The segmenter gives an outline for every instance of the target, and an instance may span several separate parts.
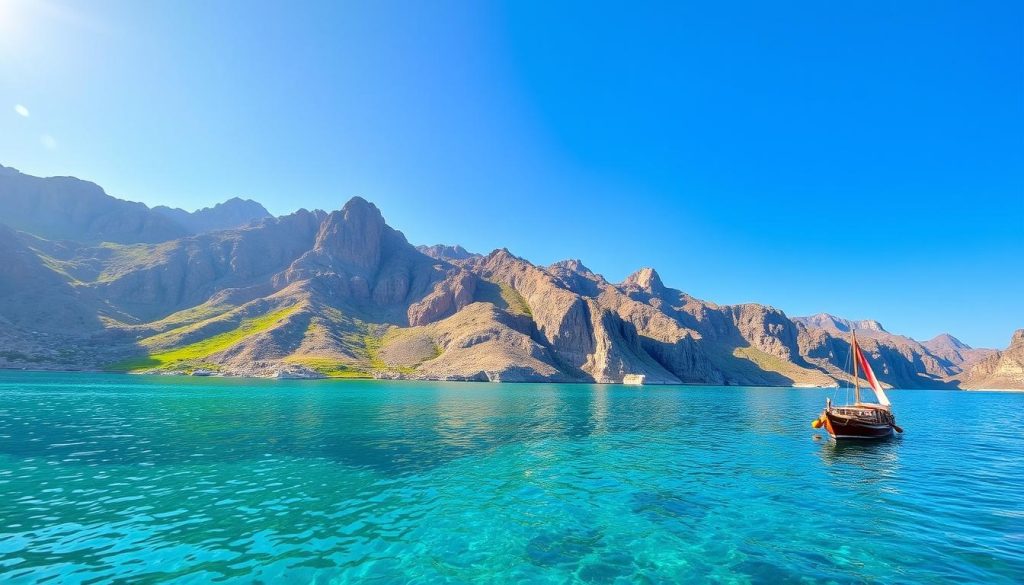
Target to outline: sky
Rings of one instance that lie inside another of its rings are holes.
[[[304,208],[338,209],[355,194],[377,203],[388,221],[415,244],[458,243],[480,253],[503,247],[540,265],[573,257],[615,282],[642,266],[655,266],[667,285],[718,303],[760,302],[799,316],[823,311],[853,319],[877,318],[888,330],[924,340],[946,331],[977,347],[1004,347],[1024,316],[1024,2],[692,2],[644,3],[546,2],[220,2],[0,0],[0,163],[39,176],[70,175],[94,181],[118,198],[196,209],[236,196],[257,199],[276,215]]]

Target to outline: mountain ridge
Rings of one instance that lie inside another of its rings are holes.
[[[268,219],[274,217],[259,203],[250,199],[242,199],[238,197],[232,197],[211,207],[202,208],[192,212],[166,206],[156,206],[150,209],[183,226],[192,233],[202,233],[244,226],[263,219]]]
[[[0,367],[95,369],[136,372],[295,377],[368,377],[454,380],[620,382],[629,374],[641,374],[647,383],[683,383],[829,386],[849,381],[844,366],[849,354],[848,330],[857,327],[863,348],[884,384],[903,387],[967,387],[991,381],[993,372],[1013,372],[1014,351],[976,350],[946,334],[923,343],[888,331],[875,320],[853,321],[827,314],[791,318],[777,308],[759,304],[719,305],[667,286],[653,267],[640,268],[619,283],[611,283],[575,258],[540,267],[501,248],[482,256],[456,245],[412,246],[401,232],[388,225],[376,205],[357,196],[334,212],[300,210],[281,217],[254,217],[241,226],[194,233],[167,232],[162,241],[131,241],[137,230],[99,231],[78,227],[85,240],[53,239],[12,226],[0,229],[0,254],[11,259],[0,272]],[[235,197],[221,208],[244,207],[261,216],[265,211]],[[69,183],[72,192],[58,194],[56,201],[78,198],[78,183]],[[110,232],[122,237],[123,242],[94,240]],[[83,196],[111,205],[92,189]],[[1013,375],[995,378],[1016,383]],[[0,201],[7,196],[0,181]]]
[[[95,183],[68,176],[41,178],[25,174],[13,168],[0,165],[0,217],[3,223],[15,229],[50,239],[96,243],[105,242],[126,244],[163,242],[190,235],[237,227],[271,216],[261,204],[251,200],[243,200],[236,197],[210,207],[191,212],[165,206],[150,208],[143,203],[128,201],[111,196]]]

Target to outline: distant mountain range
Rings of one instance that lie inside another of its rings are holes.
[[[855,328],[880,380],[895,387],[1024,388],[1024,330],[1017,332],[1007,350],[973,349],[948,334],[923,342],[888,332],[877,321],[851,321],[826,314],[790,318],[778,309],[758,304],[716,305],[664,285],[655,269],[642,268],[620,283],[611,283],[575,259],[540,267],[501,248],[483,256],[456,246],[414,246],[386,223],[375,205],[355,197],[337,211],[304,210],[274,218],[258,203],[237,198],[197,212],[132,203],[111,197],[95,184],[69,177],[37,178],[0,166],[0,338],[0,367],[38,369],[96,369],[131,372],[293,377],[368,377],[455,380],[621,382],[627,374],[643,375],[647,383],[830,385],[848,381],[849,332]]]
[[[196,234],[233,228],[248,225],[260,220],[273,217],[260,203],[251,200],[234,197],[211,208],[204,208],[191,213],[179,208],[172,208],[165,206],[155,206],[151,211],[163,216],[185,229],[192,234]]]
[[[150,209],[145,204],[125,201],[109,196],[96,184],[71,177],[39,178],[23,174],[14,169],[0,165],[0,222],[14,229],[52,240],[71,240],[83,243],[157,243],[200,233],[239,227],[271,216],[262,205],[253,201],[234,198],[213,207],[190,213],[183,210],[160,206]]]

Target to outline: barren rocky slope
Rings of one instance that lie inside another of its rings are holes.
[[[1006,350],[996,352],[979,361],[966,370],[961,378],[963,388],[972,389],[1019,389],[1024,388],[1024,329],[1018,329],[1012,336],[1010,344]]]
[[[923,343],[888,332],[877,322],[852,322],[828,315],[792,319],[773,307],[755,304],[720,306],[666,286],[653,268],[642,268],[620,283],[611,283],[575,259],[540,267],[503,249],[482,256],[456,246],[413,247],[370,202],[354,197],[338,212],[301,211],[278,218],[259,218],[242,227],[185,236],[172,229],[150,232],[137,223],[116,233],[120,241],[99,240],[110,231],[86,229],[81,240],[47,238],[53,232],[28,233],[33,219],[0,230],[0,367],[98,369],[121,371],[263,376],[420,378],[457,380],[621,382],[627,374],[642,374],[647,383],[830,385],[846,380],[849,329],[855,326],[882,382],[899,387],[950,387],[995,379],[1015,384],[1012,348],[997,355],[973,349],[946,335]]]

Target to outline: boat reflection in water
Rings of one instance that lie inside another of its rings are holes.
[[[871,499],[896,497],[902,491],[900,479],[902,466],[900,456],[902,442],[899,438],[887,441],[823,441],[819,453],[824,465],[824,473],[828,481],[833,487],[846,493],[843,497]]]
[[[897,439],[886,441],[823,441],[819,454],[824,462],[828,464],[850,464],[867,469],[869,468],[881,470],[888,466],[893,466],[897,464],[901,440]]]

